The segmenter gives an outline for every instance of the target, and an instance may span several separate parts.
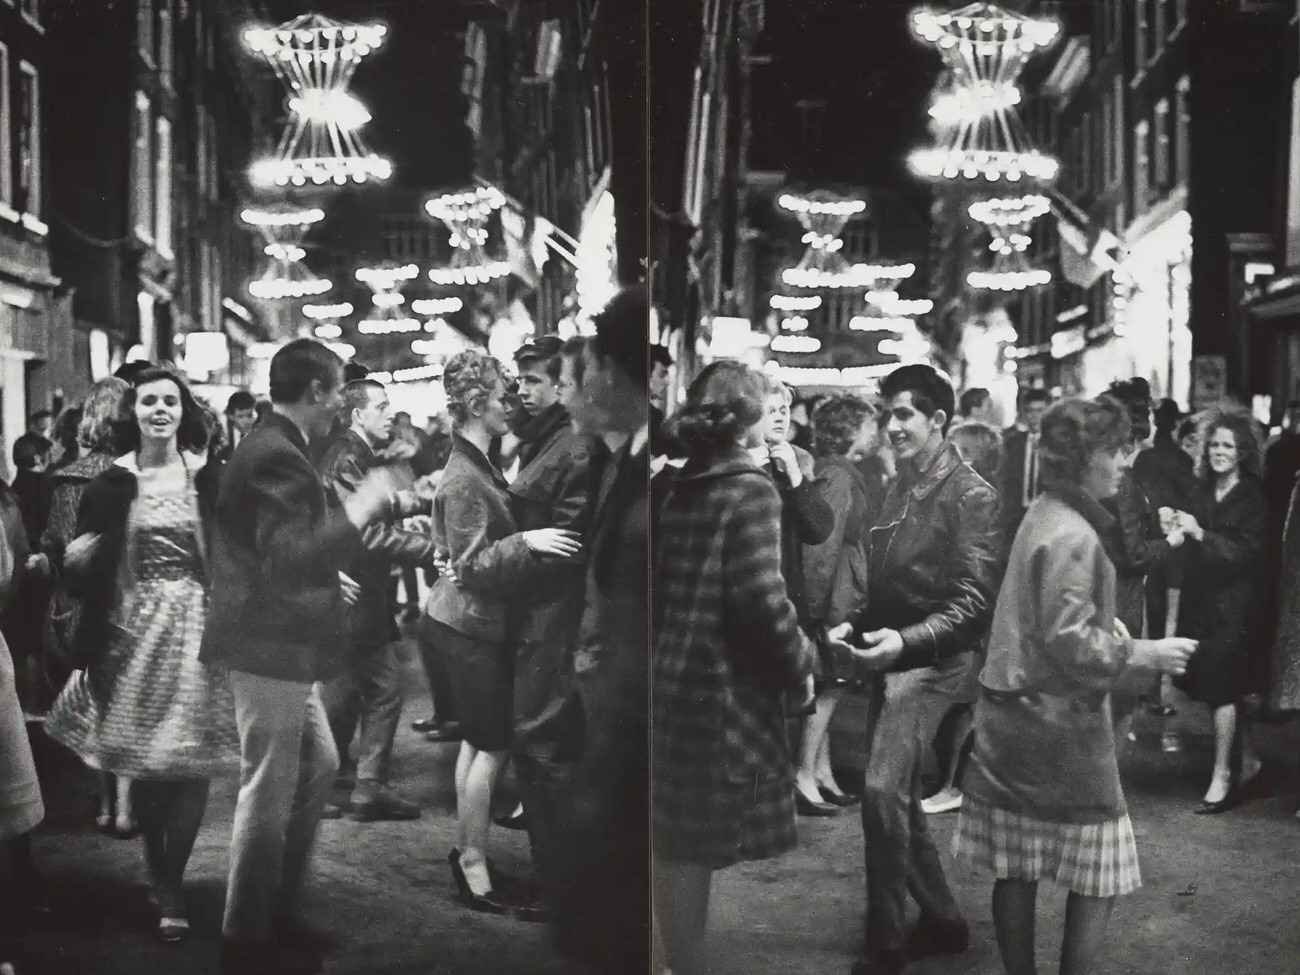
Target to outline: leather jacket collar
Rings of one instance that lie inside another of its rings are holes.
[[[490,476],[500,487],[509,487],[503,474],[478,447],[457,433],[453,433],[451,451],[465,456],[468,461],[478,467]]]
[[[910,482],[908,488],[912,496],[918,500],[923,500],[935,491],[951,474],[965,463],[956,447],[949,442],[945,441],[923,470]]]

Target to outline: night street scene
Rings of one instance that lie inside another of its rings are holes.
[[[504,975],[1293,974],[1300,968],[1300,1],[1261,0],[316,0],[0,0],[0,975]]]

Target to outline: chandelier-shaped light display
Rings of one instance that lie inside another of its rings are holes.
[[[991,267],[987,270],[978,270],[967,273],[967,283],[973,288],[983,290],[1006,291],[1017,291],[1048,284],[1051,280],[1051,272],[1045,269],[1031,267],[1027,258],[1027,251],[1033,239],[1021,232],[1010,232],[1004,235],[995,234],[989,248],[994,255]]]
[[[488,221],[506,202],[504,195],[494,187],[478,187],[470,191],[448,194],[426,201],[425,211],[448,227],[452,258],[448,267],[431,269],[427,274],[434,284],[445,286],[475,285],[489,282],[510,273],[510,263],[491,259],[486,250],[489,238]]]
[[[414,263],[399,266],[391,265],[357,268],[354,273],[356,280],[368,286],[372,293],[372,309],[358,325],[358,329],[362,334],[379,335],[420,331],[423,325],[416,319],[407,314],[404,308],[405,298],[399,289],[404,284],[417,278],[420,270]]]
[[[265,241],[263,252],[269,259],[260,277],[246,285],[251,296],[264,300],[291,300],[320,295],[332,289],[332,281],[318,278],[304,265],[305,249],[300,245],[309,227],[325,218],[320,208],[301,208],[283,206],[264,209],[244,209],[240,217],[245,223],[258,229]]]
[[[1025,228],[1035,220],[1049,212],[1050,204],[1048,197],[1038,194],[1028,194],[1020,197],[985,199],[971,203],[968,209],[971,218],[992,228]]]
[[[782,271],[782,282],[789,287],[809,289],[866,288],[883,279],[893,277],[897,269],[865,264],[850,265],[842,253],[843,241],[839,234],[849,219],[865,211],[867,204],[862,200],[844,198],[830,192],[819,190],[805,197],[784,193],[778,200],[779,207],[795,214],[806,231],[801,240],[808,245],[798,264]],[[803,307],[792,305],[781,310],[810,310],[813,306]],[[773,296],[773,307],[778,307],[776,300],[787,301],[786,296]]]
[[[359,132],[371,115],[347,89],[358,63],[383,43],[388,28],[381,24],[358,25],[340,22],[317,14],[307,14],[274,28],[255,27],[245,31],[244,39],[251,51],[267,60],[287,87],[290,117],[273,157],[254,162],[250,174],[253,184],[263,186],[343,184],[386,180],[391,176],[392,164],[369,149]]]
[[[1015,183],[1024,179],[1048,182],[1056,177],[1058,161],[1034,148],[1016,111],[1022,96],[1016,83],[1029,56],[1056,40],[1060,26],[1053,21],[1033,19],[981,1],[949,13],[921,10],[912,14],[912,26],[917,35],[938,48],[952,78],[952,89],[936,99],[929,112],[941,126],[939,145],[914,152],[908,160],[913,170],[924,178]]]

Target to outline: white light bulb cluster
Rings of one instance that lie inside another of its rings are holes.
[[[775,377],[789,385],[798,387],[807,386],[860,387],[870,386],[897,368],[897,362],[873,365],[840,368],[830,367],[810,367],[781,365],[769,366],[769,370]]]
[[[402,383],[433,380],[441,378],[444,367],[440,364],[428,364],[420,366],[404,368],[393,371],[378,371],[369,373],[368,378],[386,384]]]
[[[262,251],[269,259],[260,277],[247,284],[249,294],[256,298],[273,301],[290,300],[319,295],[331,290],[332,282],[318,278],[302,263],[307,253],[300,243],[310,226],[324,219],[324,211],[318,208],[298,208],[283,206],[262,209],[248,208],[241,212],[242,221],[257,228],[266,242]]]
[[[445,298],[416,299],[411,304],[411,309],[415,314],[425,316],[434,316],[453,313],[459,311],[463,308],[463,302],[461,298],[453,296]]]
[[[1033,240],[1027,235],[1022,233],[1010,233],[1005,236],[995,235],[989,246],[989,250],[996,254],[1007,256],[1026,253]]]
[[[805,230],[801,241],[808,245],[798,264],[783,271],[782,281],[789,286],[809,289],[862,287],[862,272],[850,266],[841,253],[843,243],[840,234],[847,220],[866,211],[867,204],[865,200],[844,198],[828,191],[819,190],[805,196],[783,193],[778,199],[778,206],[796,215]]]
[[[367,285],[377,291],[391,290],[403,282],[414,280],[419,274],[419,267],[412,263],[400,266],[359,267],[353,272],[356,280]]]
[[[286,263],[294,263],[302,260],[306,254],[305,250],[300,246],[291,244],[275,243],[270,243],[264,246],[263,252],[274,260]]]
[[[820,234],[811,231],[803,236],[802,241],[807,244],[813,249],[833,253],[843,249],[843,239],[830,234]]]
[[[867,293],[866,300],[880,315],[907,318],[928,314],[933,310],[933,301],[929,299],[904,299],[899,296],[897,291],[875,291]]]
[[[929,114],[939,124],[946,127],[959,125],[964,121],[976,120],[1008,110],[1020,104],[1022,97],[1019,87],[1012,83],[983,81],[971,88],[961,88],[939,95],[929,109]]]
[[[810,311],[821,307],[823,299],[818,295],[784,295],[778,294],[771,296],[769,303],[771,308],[782,311]]]
[[[781,324],[782,330],[792,332],[801,332],[806,331],[809,327],[809,320],[803,316],[790,316],[782,319]]]
[[[970,271],[967,276],[967,282],[970,287],[982,290],[1005,291],[1020,291],[1028,288],[1044,286],[1052,281],[1051,272],[1045,269],[1029,269],[1021,271]]]
[[[877,331],[905,332],[915,329],[915,323],[911,318],[879,316],[853,316],[849,322],[849,330],[866,332]]]
[[[241,211],[241,220],[251,226],[266,228],[295,227],[303,229],[324,219],[324,211],[319,208],[287,208],[267,210],[250,209]]]
[[[254,163],[250,169],[250,181],[259,186],[341,185],[389,180],[392,170],[390,161],[370,151],[358,131],[372,118],[366,107],[347,90],[357,64],[383,42],[388,30],[383,24],[360,25],[343,23],[317,14],[304,15],[276,28],[251,28],[243,34],[250,50],[268,61],[289,92],[288,106],[290,118],[273,156]]]
[[[382,292],[372,295],[372,305],[377,308],[384,309],[389,309],[399,307],[405,303],[405,297],[399,292]]]
[[[358,325],[358,330],[361,334],[372,335],[385,335],[406,333],[420,331],[422,327],[421,323],[415,318],[392,318],[390,319],[370,319],[362,320]]]
[[[311,278],[304,280],[294,280],[287,278],[271,276],[249,282],[247,286],[250,296],[264,300],[286,300],[317,296],[332,289],[332,282],[324,279]]]
[[[909,165],[916,174],[933,179],[942,178],[952,180],[960,178],[970,181],[998,182],[1003,180],[1014,183],[1026,178],[1043,182],[1054,181],[1059,169],[1057,160],[1035,150],[1012,151],[977,148],[933,148],[914,151],[909,157]]]
[[[448,226],[452,258],[449,267],[431,269],[427,274],[433,283],[444,286],[470,286],[487,283],[510,273],[509,262],[492,260],[486,250],[490,235],[486,223],[495,212],[505,206],[506,198],[501,191],[491,186],[481,186],[469,191],[445,194],[424,202],[426,213]]]
[[[324,323],[314,327],[313,334],[318,338],[328,340],[336,339],[342,336],[342,329],[339,325],[331,323]]]
[[[342,318],[352,314],[354,310],[353,305],[349,302],[343,302],[332,304],[307,304],[302,307],[302,314],[306,317],[314,320],[325,321]]]
[[[782,194],[778,200],[778,205],[785,209],[798,214],[822,215],[849,218],[865,211],[867,207],[866,201],[855,199],[845,199],[826,194],[816,194],[810,198],[799,197],[792,194]]]
[[[771,338],[770,348],[774,352],[801,354],[816,352],[821,348],[821,341],[813,336],[793,334],[782,334]]]
[[[941,13],[923,9],[912,13],[913,30],[924,40],[946,50],[969,45],[973,52],[983,57],[998,55],[998,48],[1008,47],[1025,56],[1053,43],[1059,34],[1059,25],[1053,21],[1031,19],[988,3],[973,3],[956,11]]]
[[[980,223],[993,227],[1009,227],[1026,226],[1050,211],[1050,199],[1042,194],[1029,194],[1024,196],[1008,198],[996,198],[976,201],[970,204],[968,211],[971,218]]]
[[[799,267],[789,268],[782,272],[782,280],[787,286],[814,289],[868,288],[884,280],[901,280],[911,277],[915,272],[915,264],[888,266],[861,264],[847,265],[840,271],[827,271],[814,267],[803,268]]]

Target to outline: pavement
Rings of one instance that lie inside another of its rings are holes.
[[[468,911],[458,903],[446,857],[454,844],[454,766],[458,745],[428,743],[409,729],[409,722],[430,712],[425,681],[410,641],[406,641],[408,702],[396,748],[394,785],[426,810],[419,821],[362,824],[343,819],[321,823],[307,907],[311,921],[338,942],[327,958],[325,972],[349,975],[567,975],[575,970],[549,947],[546,926]],[[194,933],[181,945],[163,945],[155,934],[156,920],[146,906],[142,841],[110,839],[95,832],[93,779],[69,753],[42,739],[37,751],[49,814],[35,836],[36,859],[50,890],[54,911],[38,926],[29,942],[37,975],[215,975],[228,862],[228,848],[237,781],[234,775],[213,781],[211,799],[187,875],[187,894]],[[493,828],[492,858],[503,871],[520,876],[531,872],[526,834]],[[499,796],[501,813],[514,806],[508,780]]]

